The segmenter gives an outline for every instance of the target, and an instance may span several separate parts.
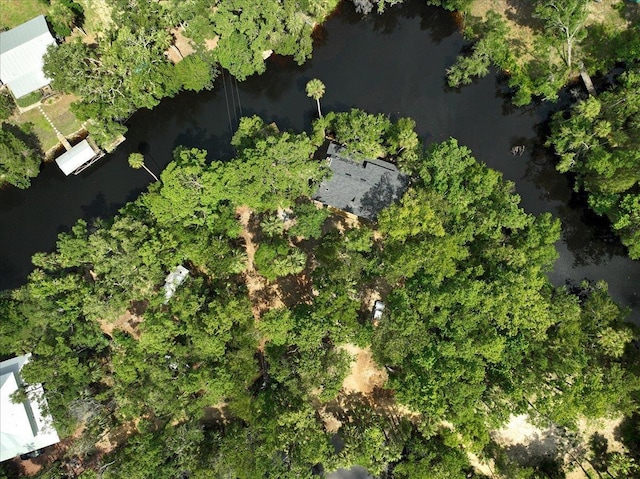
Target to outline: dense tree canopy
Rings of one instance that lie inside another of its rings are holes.
[[[633,70],[621,74],[617,88],[597,96],[576,103],[569,112],[559,112],[553,117],[549,142],[560,157],[557,169],[562,172],[574,172],[577,176],[576,188],[589,192],[589,204],[597,213],[606,215],[610,218],[614,230],[620,235],[623,242],[629,249],[629,255],[634,259],[640,258],[640,197],[638,190],[640,179],[640,72]]]
[[[22,189],[30,187],[32,178],[38,175],[43,156],[38,140],[31,131],[31,125],[27,124],[20,127],[4,121],[0,123],[0,187],[9,184]]]
[[[45,72],[53,81],[54,88],[80,96],[73,110],[81,120],[91,120],[89,127],[99,143],[106,146],[127,129],[121,123],[139,108],[154,108],[162,98],[175,95],[181,89],[197,91],[211,88],[220,65],[237,78],[242,79],[265,70],[265,60],[272,52],[292,56],[300,65],[311,56],[312,46],[311,34],[313,27],[335,8],[337,0],[300,0],[249,2],[245,0],[218,1],[214,0],[151,2],[139,0],[106,0],[101,10],[100,31],[96,33],[96,44],[87,44],[77,37],[51,49],[45,59]],[[55,0],[51,5],[49,17],[58,36],[66,37],[73,25],[82,22],[83,12],[79,4],[71,0]],[[195,52],[174,65],[165,54],[174,40],[171,28],[188,38]]]
[[[344,124],[370,125],[366,137],[373,151],[399,161],[413,180],[404,198],[381,213],[378,224],[347,219],[308,200],[325,172],[323,162],[311,159],[317,145],[305,133],[280,132],[257,117],[243,119],[234,139],[238,158],[220,163],[201,150],[179,148],[158,182],[113,218],[89,223],[81,221],[59,237],[56,251],[34,256],[36,268],[27,285],[0,298],[0,355],[32,352],[33,358],[23,371],[26,382],[43,382],[58,429],[64,436],[83,423],[85,431],[73,450],[86,464],[99,436],[129,430],[117,449],[91,466],[104,477],[309,477],[321,468],[327,471],[358,464],[375,473],[392,470],[397,477],[467,477],[472,470],[465,449],[480,452],[487,444],[489,430],[503,423],[511,413],[525,412],[571,428],[578,418],[631,412],[639,386],[626,346],[634,335],[623,322],[624,312],[610,300],[605,285],[584,284],[573,289],[551,287],[545,275],[555,259],[559,224],[548,215],[536,217],[523,212],[509,182],[471,157],[471,152],[452,139],[423,151],[411,138],[412,121],[395,122],[356,110],[320,119],[313,129],[339,132]],[[343,388],[355,351],[371,351],[390,381],[369,394]],[[169,295],[164,284],[167,274],[180,264],[187,267],[190,275]],[[381,296],[387,306],[376,327],[370,319],[373,294]],[[47,473],[64,467],[57,461]]]

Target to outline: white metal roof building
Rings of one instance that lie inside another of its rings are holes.
[[[11,397],[23,384],[20,372],[23,366],[29,360],[30,354],[13,358],[0,363],[0,462],[58,443],[60,438],[52,425],[52,418],[42,410],[42,406],[46,406],[46,399],[41,385],[32,385],[27,389],[28,400],[17,404],[13,403]]]
[[[92,160],[98,156],[98,155],[93,149],[87,140],[85,139],[73,147],[71,150],[67,151],[55,160],[59,167],[63,172],[67,176],[78,171],[82,166],[89,164]]]
[[[43,57],[50,45],[55,45],[56,43],[48,28],[45,17],[41,15],[8,31],[0,33],[0,82],[7,84],[17,99],[49,84],[50,80],[43,74]]]
[[[165,279],[164,292],[165,290],[165,305],[170,298],[174,295],[177,289],[185,280],[189,274],[189,270],[181,265],[178,265],[174,270],[169,273]]]

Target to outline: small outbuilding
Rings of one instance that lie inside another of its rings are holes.
[[[11,459],[17,456],[32,453],[41,449],[59,442],[58,434],[52,424],[52,419],[47,410],[47,404],[42,386],[38,384],[26,386],[23,382],[20,372],[23,366],[28,362],[30,355],[25,355],[6,360],[0,363],[0,462]],[[14,394],[24,388],[25,399],[14,403]]]
[[[165,279],[164,289],[165,295],[165,305],[169,300],[175,293],[177,289],[186,279],[189,274],[189,270],[181,265],[178,265],[174,270],[169,273]]]
[[[43,58],[50,45],[57,45],[49,30],[44,16],[41,15],[8,31],[0,33],[0,81],[8,86],[15,97],[20,98],[50,84],[50,79],[46,77],[43,71]]]
[[[72,174],[78,174],[103,156],[100,151],[95,151],[89,142],[85,139],[67,151],[55,160],[57,164],[66,176]]]
[[[331,177],[323,181],[312,198],[326,205],[374,221],[380,211],[399,199],[404,193],[408,184],[408,177],[404,175],[391,163],[377,159],[367,159],[360,161],[352,159],[344,149],[335,143],[330,143],[327,152],[327,163],[332,173]]]

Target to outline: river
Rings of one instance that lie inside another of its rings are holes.
[[[550,212],[562,220],[563,234],[557,245],[560,257],[549,277],[555,284],[585,279],[605,279],[615,300],[632,308],[630,320],[640,326],[640,301],[638,295],[640,263],[629,260],[619,242],[609,234],[605,224],[583,207],[584,202],[571,191],[570,179],[555,172],[552,155],[541,145],[544,123],[554,107],[551,103],[514,109],[505,97],[503,83],[495,73],[459,91],[446,88],[444,73],[464,44],[453,20],[446,12],[414,2],[393,9],[381,16],[371,15],[363,19],[346,3],[317,33],[313,59],[299,67],[288,58],[270,57],[266,73],[238,84],[227,75],[217,78],[214,91],[184,94],[165,100],[152,111],[139,111],[130,120],[126,143],[79,176],[64,177],[55,164],[48,164],[26,192],[11,188],[0,191],[0,290],[21,286],[32,268],[29,258],[37,251],[53,249],[58,232],[67,231],[77,219],[113,215],[124,203],[135,198],[152,179],[143,171],[129,169],[126,157],[135,150],[145,152],[148,166],[157,173],[170,161],[172,150],[179,145],[206,148],[211,157],[225,159],[234,154],[228,142],[239,115],[257,114],[284,129],[309,129],[316,103],[305,95],[304,86],[310,78],[319,78],[327,85],[322,101],[323,110],[345,110],[355,107],[392,116],[408,116],[416,119],[418,132],[426,144],[454,137],[473,150],[474,156],[514,182],[524,209],[532,213]],[[513,145],[525,145],[523,156],[511,156],[510,151]]]

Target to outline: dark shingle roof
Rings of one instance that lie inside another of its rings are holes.
[[[313,198],[329,206],[343,210],[368,219],[374,220],[380,211],[401,197],[407,186],[408,178],[400,172],[393,164],[380,160],[373,160],[355,161],[350,158],[344,149],[335,144],[331,143],[327,152],[327,160],[333,175],[321,183]]]

